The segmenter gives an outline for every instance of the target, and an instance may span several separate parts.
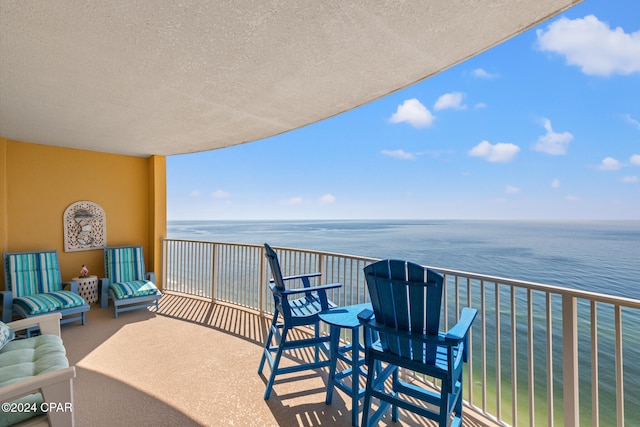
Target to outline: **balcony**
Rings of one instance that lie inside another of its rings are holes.
[[[115,319],[111,310],[102,310],[95,305],[89,313],[87,325],[64,325],[62,331],[70,363],[76,365],[77,377],[74,383],[74,403],[76,425],[100,427],[120,425],[191,426],[351,426],[350,402],[345,394],[337,390],[331,405],[324,404],[327,380],[326,370],[304,374],[304,379],[294,381],[278,380],[269,401],[262,400],[266,380],[256,372],[269,322],[257,312],[225,303],[213,304],[205,299],[167,292],[161,301],[158,314],[142,310],[125,313]],[[412,417],[405,413],[397,426],[434,425]],[[470,413],[467,425],[479,427],[496,425]],[[311,356],[301,353],[295,357]]]
[[[348,398],[342,394],[330,405],[324,405],[326,371],[311,372],[301,381],[277,381],[270,401],[261,399],[266,380],[256,373],[273,303],[266,284],[268,278],[262,246],[177,240],[163,241],[163,286],[166,292],[157,314],[138,310],[114,319],[110,310],[92,309],[85,327],[68,325],[62,329],[71,364],[76,364],[75,399],[77,425],[329,425],[351,425]],[[634,386],[640,378],[640,343],[634,331],[640,316],[640,301],[533,283],[436,268],[447,278],[442,322],[445,328],[452,323],[463,306],[473,306],[480,311],[471,333],[472,359],[467,367],[465,390],[466,409],[465,424],[475,426],[512,425],[636,425],[639,421],[635,408],[640,402],[640,390]],[[285,274],[313,271],[323,272],[324,281],[344,283],[342,288],[331,296],[341,306],[367,301],[362,268],[374,259],[322,252],[277,248]],[[415,425],[423,422],[406,413],[401,415],[401,425]],[[293,357],[309,357],[303,351]]]

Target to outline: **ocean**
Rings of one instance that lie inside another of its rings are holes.
[[[408,260],[424,265],[515,279],[640,299],[640,221],[474,221],[452,220],[285,220],[279,221],[168,221],[168,238],[236,243],[259,244],[268,243],[273,246],[315,250],[377,258],[392,258]]]

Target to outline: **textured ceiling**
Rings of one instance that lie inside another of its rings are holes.
[[[493,46],[570,7],[576,0],[418,0],[414,1],[346,0],[301,1],[297,0],[216,1],[206,0],[112,0],[108,1],[28,0],[1,0],[0,5],[0,138],[137,156],[168,155],[209,150],[249,142],[295,129],[357,107],[431,76]]]

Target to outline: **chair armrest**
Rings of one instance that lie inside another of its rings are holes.
[[[61,313],[50,313],[48,314],[40,315],[17,320],[7,324],[15,331],[25,330],[32,327],[39,327],[42,334],[46,334],[55,335],[59,337],[61,336],[60,331],[60,320],[62,317]]]
[[[146,280],[150,281],[157,285],[156,281],[156,277],[154,272],[146,272],[145,274]]]
[[[477,310],[472,308],[467,307],[462,310],[460,318],[457,324],[455,325],[446,333],[445,338],[457,342],[463,341],[466,337],[471,326],[477,314]]]
[[[5,324],[11,322],[13,316],[12,311],[13,299],[12,292],[8,291],[0,291],[0,295],[2,296],[2,320]]]
[[[364,309],[364,310],[360,312],[357,316],[361,324],[363,325],[365,324],[374,317],[374,313],[372,310],[368,309]]]
[[[339,288],[343,285],[340,283],[332,283],[334,284],[329,284],[299,288],[288,289],[282,290],[278,290],[274,285],[272,288],[273,292],[283,296],[294,294],[306,293],[310,292],[319,291],[325,291],[331,289]]]
[[[107,308],[108,306],[108,302],[109,296],[108,298],[109,279],[107,278],[101,278],[99,284],[100,282],[100,289],[99,287],[100,296],[100,300],[101,308]]]
[[[68,286],[69,284],[69,290],[74,293],[77,294],[79,294],[79,286],[78,282],[74,281],[71,281],[67,282],[63,282],[62,285],[63,290],[67,284]]]
[[[290,276],[282,277],[283,281],[299,279],[314,277],[318,277],[322,275],[322,273],[316,272],[317,273],[313,273],[294,275]]]
[[[69,381],[77,376],[76,375],[74,366],[66,368],[55,370],[16,382],[0,388],[0,402],[8,402],[33,393],[43,390],[50,386]],[[67,403],[65,402],[59,402],[51,401],[54,403]]]

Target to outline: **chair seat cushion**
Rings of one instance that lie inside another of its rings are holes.
[[[6,386],[37,375],[69,367],[64,346],[60,337],[53,335],[41,335],[27,339],[15,339],[7,344],[0,352],[0,387]],[[40,410],[43,399],[41,393],[35,393],[16,400],[13,402],[20,403],[22,407],[34,408],[35,411],[10,412],[0,411],[0,426],[12,425],[40,414]]]
[[[159,290],[153,282],[146,280],[134,280],[136,281],[120,282],[111,284],[109,287],[117,299],[124,299],[157,294]]]
[[[58,310],[81,306],[85,304],[85,302],[83,298],[73,292],[61,290],[61,291],[24,296],[13,299],[13,304],[20,306],[29,316],[53,312]]]

